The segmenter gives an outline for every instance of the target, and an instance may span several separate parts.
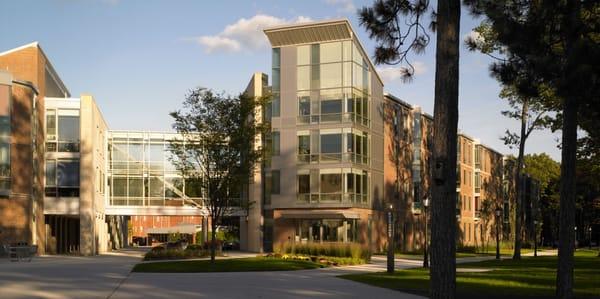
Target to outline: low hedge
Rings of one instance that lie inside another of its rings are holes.
[[[154,247],[148,252],[144,255],[144,260],[156,260],[175,259],[198,258],[208,257],[210,253],[201,246],[195,245],[189,245],[184,249],[167,249],[162,246],[158,246]]]
[[[281,243],[276,246],[274,252],[281,254],[293,254],[311,256],[320,256],[333,257],[348,258],[370,260],[371,254],[367,247],[356,243],[337,243],[333,242],[321,243],[294,243],[291,242],[287,243]]]

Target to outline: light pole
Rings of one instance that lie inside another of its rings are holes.
[[[393,273],[395,264],[394,252],[393,239],[394,241],[393,228],[393,205],[391,204],[390,203],[389,208],[387,215],[388,229],[387,236],[388,234],[387,267],[387,272],[389,273]]]
[[[429,267],[428,250],[428,214],[429,198],[427,197],[423,200],[424,212],[425,220],[425,224],[424,239],[425,237],[424,247],[423,268],[427,268]]]
[[[534,225],[534,257],[537,257],[537,227],[538,221],[536,220],[533,221]]]
[[[499,245],[500,247],[499,240],[499,223],[502,210],[499,206],[495,209],[496,223],[496,260],[500,260],[500,250]]]
[[[591,225],[588,229],[589,239],[589,250],[593,249],[592,248],[592,228]]]
[[[577,226],[574,227],[575,236],[574,240],[575,246],[575,251],[577,248]]]

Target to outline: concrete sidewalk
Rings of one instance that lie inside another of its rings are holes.
[[[11,262],[7,259],[0,259],[0,298],[107,298],[129,274],[132,267],[141,260],[144,251],[138,250],[123,250],[121,251],[92,257],[70,256],[46,256],[34,257],[31,262]]]

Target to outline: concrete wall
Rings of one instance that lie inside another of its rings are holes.
[[[80,253],[83,255],[93,255],[108,250],[108,237],[104,211],[106,186],[105,181],[107,154],[106,141],[107,125],[100,112],[92,96],[88,95],[82,95],[80,99],[81,104],[80,113],[80,202],[79,206],[80,228]]]

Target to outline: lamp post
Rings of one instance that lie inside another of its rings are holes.
[[[423,201],[424,212],[425,220],[425,224],[424,239],[425,237],[424,247],[423,268],[427,268],[429,267],[428,248],[428,213],[429,199],[427,196]]]
[[[537,257],[537,227],[538,221],[536,220],[533,221],[534,225],[533,231],[534,235],[534,257]]]
[[[499,240],[499,223],[502,210],[499,206],[495,209],[496,223],[496,260],[500,260],[500,250],[499,245],[500,247]]]
[[[588,229],[589,239],[589,250],[593,249],[592,248],[592,228],[591,225]]]
[[[575,246],[575,251],[577,248],[577,226],[575,226],[574,229],[575,236],[574,240]]]
[[[388,237],[387,260],[387,272],[389,273],[393,273],[394,271],[395,262],[394,253],[394,247],[393,242],[394,238],[393,231],[393,205],[391,204],[390,203],[389,208],[387,215],[388,225],[387,229],[388,229],[387,233]]]

